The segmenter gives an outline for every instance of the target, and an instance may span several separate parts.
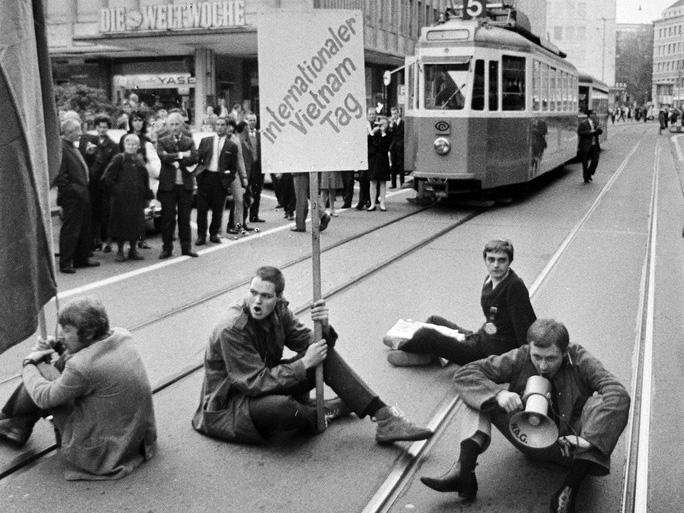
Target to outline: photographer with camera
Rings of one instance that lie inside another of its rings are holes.
[[[141,357],[134,347],[130,333],[122,328],[110,329],[106,311],[100,302],[90,297],[72,300],[58,315],[60,338],[40,339],[29,355],[23,360],[22,383],[13,393],[0,413],[0,439],[20,447],[28,441],[35,423],[42,417],[53,415],[57,440],[66,464],[65,475],[66,480],[102,480],[122,478],[153,456],[157,436],[156,431],[151,388]],[[56,352],[60,356],[53,365],[48,364]]]

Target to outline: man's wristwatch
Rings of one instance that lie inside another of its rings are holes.
[[[22,361],[22,368],[30,364],[33,365],[35,365],[35,362],[31,359],[27,358]]]

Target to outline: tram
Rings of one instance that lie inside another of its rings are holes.
[[[512,7],[501,4],[485,4],[478,0],[467,0],[468,9],[450,8],[439,22],[422,30],[413,55],[406,58],[404,73],[406,91],[405,118],[405,165],[414,175],[414,187],[420,195],[424,192],[438,196],[480,191],[528,182],[572,159],[576,155],[578,112],[578,71],[555,45],[532,34],[526,16]]]
[[[604,142],[607,138],[609,113],[608,109],[609,91],[609,87],[604,83],[585,73],[580,72],[578,79],[578,95],[580,119],[585,118],[587,109],[591,109],[599,121],[603,132],[599,137],[600,142]]]

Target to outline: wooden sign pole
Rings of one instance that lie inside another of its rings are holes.
[[[320,220],[319,187],[318,172],[309,172],[309,195],[311,199],[311,213],[312,253],[313,297],[313,303],[321,299],[321,276],[320,253]],[[324,409],[324,392],[323,363],[317,365],[315,374],[316,380],[316,396],[317,428],[318,432],[323,432],[326,428]],[[322,339],[322,327],[320,322],[314,321],[314,341],[318,341]]]

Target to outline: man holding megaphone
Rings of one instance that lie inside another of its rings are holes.
[[[492,422],[515,447],[535,460],[555,462],[570,468],[561,488],[552,496],[550,512],[573,512],[577,491],[586,475],[605,475],[609,473],[611,453],[627,423],[630,399],[623,385],[601,363],[579,344],[569,344],[569,333],[563,324],[551,319],[536,319],[527,332],[527,344],[514,350],[470,363],[457,371],[453,379],[460,398],[458,408],[465,435],[458,460],[447,473],[440,477],[421,477],[421,481],[429,487],[442,492],[458,492],[461,497],[473,500],[478,488],[474,470],[478,455],[486,450],[490,443]],[[509,388],[501,389],[506,382]]]

